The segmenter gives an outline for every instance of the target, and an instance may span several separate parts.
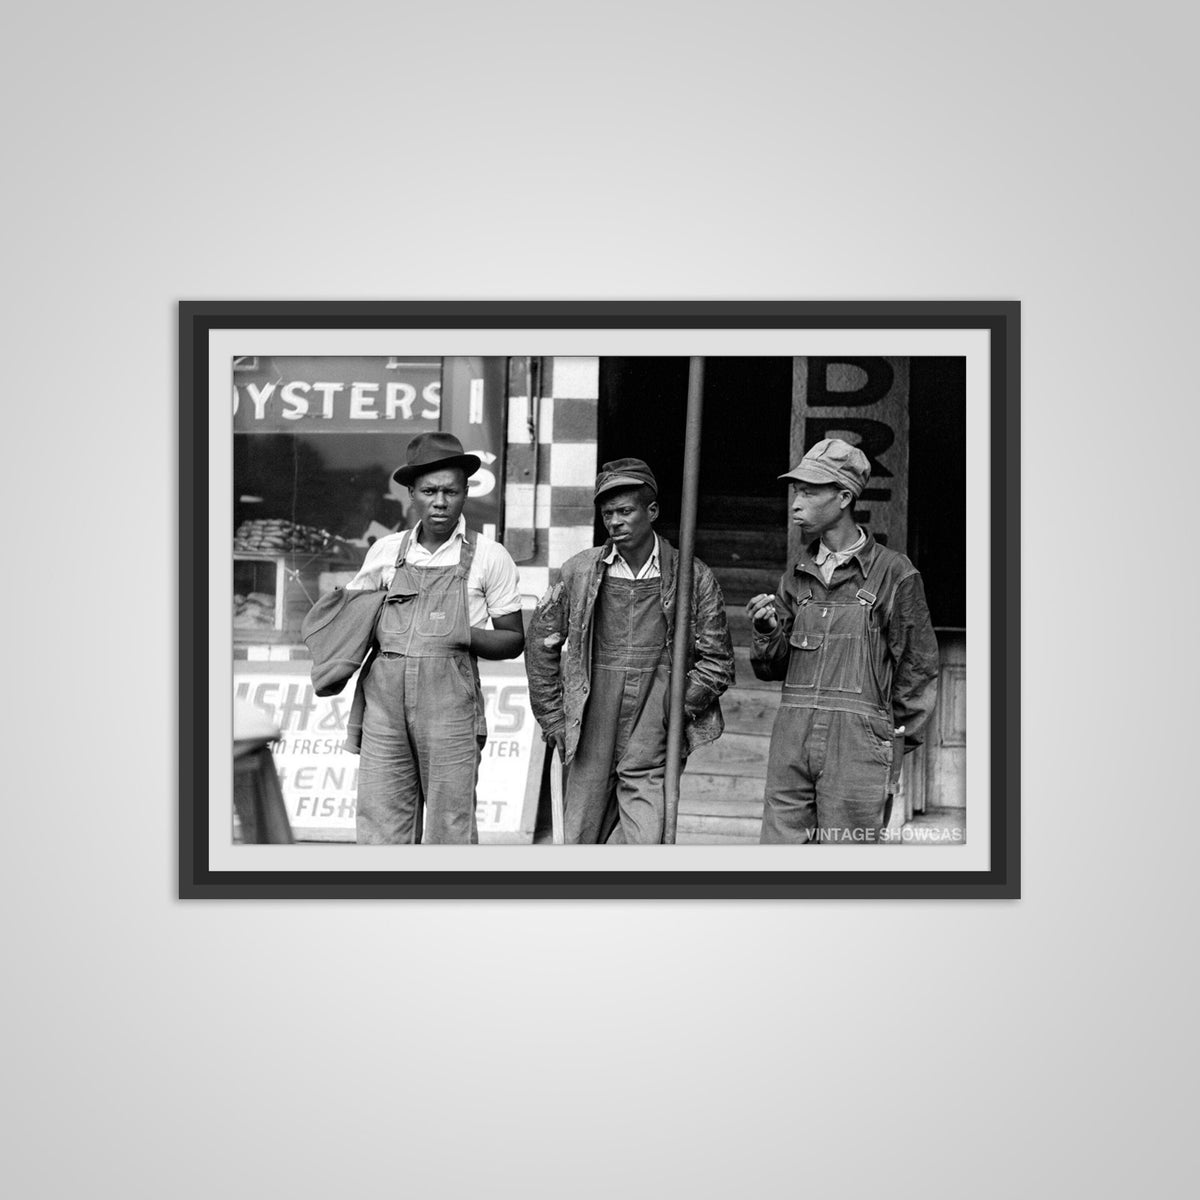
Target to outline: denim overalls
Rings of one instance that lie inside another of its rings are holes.
[[[855,587],[862,575],[848,566],[837,567],[828,587],[817,569],[804,563],[796,567],[797,604],[790,638],[787,672],[769,750],[761,842],[877,842],[886,823],[894,748],[891,707],[891,668],[876,614],[880,588],[884,585],[884,555],[877,555],[863,587]]]
[[[633,580],[613,578],[605,572],[595,606],[589,689],[577,750],[569,766],[564,791],[564,840],[569,843],[606,841],[619,822],[620,831],[613,839],[631,843],[661,843],[664,811],[663,786],[666,756],[665,706],[669,687],[669,654],[660,578]]]
[[[356,825],[359,844],[432,843],[476,843],[475,790],[481,747],[486,736],[483,699],[475,660],[471,657],[467,582],[476,547],[476,533],[468,529],[457,565],[415,568],[406,562],[412,531],[406,533],[375,633],[379,649],[366,677]]]

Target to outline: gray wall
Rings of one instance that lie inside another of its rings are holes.
[[[1147,616],[1136,602],[1148,570],[1182,561],[1185,466],[1197,430],[1188,354],[1195,332],[1192,128],[1194,9],[1156,2],[1126,8],[738,4],[444,7],[222,3],[186,8],[117,2],[21,8],[5,42],[8,567],[23,617],[6,657],[10,694],[5,827],[8,1173],[14,1195],[543,1197],[1001,1194],[1169,1192],[1188,1147],[1163,1078],[1192,1023],[1181,955],[1196,771],[1181,771],[1195,676],[1186,575],[1170,573]],[[1018,903],[177,903],[175,894],[175,302],[182,298],[1018,298],[1025,302],[1025,899]]]

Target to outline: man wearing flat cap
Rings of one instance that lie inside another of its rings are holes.
[[[481,464],[449,433],[431,432],[413,437],[394,479],[409,489],[418,523],[413,529],[383,537],[374,543],[348,589],[386,589],[376,628],[376,651],[362,668],[355,705],[361,712],[361,749],[356,824],[359,844],[434,843],[476,843],[475,787],[486,726],[476,658],[507,659],[519,656],[524,642],[517,568],[507,551],[494,540],[468,528],[462,513],[469,479]],[[347,743],[351,750],[358,730],[356,714],[352,713]]]
[[[663,835],[667,726],[675,619],[677,552],[652,527],[659,513],[656,479],[644,460],[627,457],[604,464],[595,482],[594,499],[608,535],[605,545],[576,554],[563,565],[560,578],[541,601],[532,619],[525,653],[532,708],[547,741],[553,743],[567,769],[564,793],[564,840],[569,843],[623,842],[658,845]],[[695,559],[690,639],[684,707],[684,754],[719,737],[724,727],[718,698],[733,680],[733,654],[721,589],[707,566]]]
[[[837,438],[818,442],[783,479],[791,482],[791,520],[804,531],[805,544],[796,563],[783,573],[776,595],[756,595],[746,606],[753,628],[752,666],[758,678],[783,681],[782,696],[770,743],[761,842],[881,842],[904,753],[917,747],[936,700],[938,650],[919,574],[908,558],[881,545],[855,521],[854,505],[869,480],[870,462],[859,448]]]

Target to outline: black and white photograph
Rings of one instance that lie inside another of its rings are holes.
[[[232,743],[232,804],[201,807],[212,850],[282,844],[324,851],[323,869],[369,869],[333,852],[348,847],[404,848],[387,861],[399,881],[437,868],[486,874],[499,859],[469,847],[534,847],[522,869],[609,873],[669,870],[661,846],[706,848],[716,869],[859,874],[980,871],[994,883],[1020,803],[1015,784],[991,758],[994,730],[1005,721],[1006,678],[988,675],[996,640],[1015,648],[1015,623],[991,626],[977,596],[989,588],[988,563],[1017,544],[1016,516],[1004,507],[1016,446],[990,429],[1015,429],[1020,407],[1015,386],[995,391],[987,354],[930,352],[922,343],[938,315],[911,313],[913,354],[864,354],[872,320],[904,313],[884,306],[839,330],[804,329],[806,353],[434,355],[411,329],[385,354],[322,354],[319,336],[296,338],[297,353],[269,353],[268,339],[236,334],[246,353],[211,359],[209,385],[233,418],[224,435],[232,507],[219,510],[230,534]],[[986,349],[996,362],[1017,353],[1017,304],[940,311],[1002,331]],[[974,484],[986,502],[968,522],[968,367],[976,384]],[[778,305],[723,310],[752,328],[764,318],[802,324],[810,315]],[[222,542],[211,518],[195,549],[214,555]],[[181,320],[201,321],[207,306],[186,304]],[[247,848],[226,861],[250,870]]]

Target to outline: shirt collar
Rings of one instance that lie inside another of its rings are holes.
[[[835,551],[830,548],[822,541],[818,541],[818,548],[815,555],[815,560],[818,564],[822,564],[832,555],[835,560],[835,565],[847,561],[865,548],[867,538],[866,531],[858,526],[859,535],[855,542],[842,551]]]
[[[615,561],[619,557],[628,564],[626,559],[620,553],[616,544],[612,544],[609,553],[603,557],[602,561],[607,565],[612,565]],[[658,535],[654,533],[654,543],[652,551],[647,561],[662,570],[659,558],[659,540]]]
[[[806,570],[819,575],[819,565],[823,560],[819,553],[824,548],[826,557],[835,552],[830,551],[818,541],[807,544],[803,547],[793,569],[797,573]],[[857,559],[862,575],[868,576],[878,545],[869,531],[862,529],[865,540],[855,548],[848,551],[850,558]]]

